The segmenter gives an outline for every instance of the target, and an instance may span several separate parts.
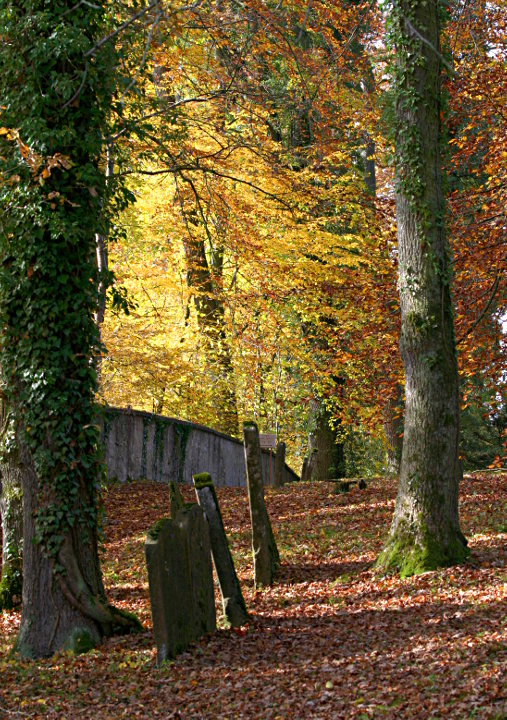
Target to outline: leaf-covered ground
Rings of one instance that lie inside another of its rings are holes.
[[[267,492],[267,502],[284,564],[276,585],[260,593],[253,589],[247,497],[243,489],[222,489],[218,493],[245,598],[253,619],[250,625],[235,632],[224,627],[165,666],[156,668],[143,548],[146,528],[168,512],[167,487],[151,483],[137,483],[109,489],[104,497],[107,511],[103,564],[110,600],[139,614],[146,631],[140,635],[108,640],[96,651],[76,657],[65,653],[44,661],[22,662],[7,655],[21,618],[14,612],[0,615],[0,718],[91,718],[98,720],[125,718],[217,718],[221,720],[264,719],[419,718],[423,720],[446,718],[506,718],[507,710],[505,682],[506,656],[505,495],[507,475],[477,475],[463,482],[461,504],[462,527],[470,540],[471,554],[468,564],[407,579],[380,576],[371,568],[387,530],[394,504],[395,482],[381,478],[370,482],[366,490],[354,489],[346,495],[334,494],[329,483],[296,484]],[[193,499],[191,489],[184,488],[188,500]]]

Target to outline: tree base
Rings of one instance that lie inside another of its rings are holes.
[[[386,545],[376,561],[376,566],[387,573],[398,573],[401,578],[463,563],[469,555],[469,551],[466,545],[466,540],[460,532],[454,532],[446,543],[437,539],[426,530],[419,533],[409,529],[400,524],[388,540]]]

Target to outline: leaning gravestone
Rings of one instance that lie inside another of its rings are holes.
[[[198,501],[205,514],[209,527],[211,550],[220,588],[224,613],[233,627],[239,627],[248,621],[248,614],[230,551],[214,486],[211,477],[207,472],[192,476]]]
[[[243,427],[245,460],[252,532],[252,543],[254,566],[254,581],[256,587],[272,584],[280,563],[280,559],[271,525],[265,504],[259,436],[257,425],[253,422],[244,422]]]
[[[158,522],[148,532],[145,545],[154,633],[157,649],[157,665],[183,651],[189,644],[203,635],[216,630],[216,621],[212,569],[208,527],[202,511],[196,504],[179,511],[173,520],[165,519]]]

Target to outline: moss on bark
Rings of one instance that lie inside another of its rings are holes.
[[[401,577],[405,577],[462,563],[468,558],[469,551],[462,539],[461,533],[451,533],[447,542],[438,539],[422,524],[418,529],[409,527],[401,522],[390,538],[377,560],[376,565],[387,572],[398,572]]]

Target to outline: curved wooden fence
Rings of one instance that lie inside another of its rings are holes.
[[[246,486],[243,444],[231,437],[201,425],[136,410],[108,407],[103,410],[103,441],[108,478],[122,482],[135,479],[146,479],[163,482],[176,481],[183,483],[192,483],[192,475],[208,471],[217,487],[230,486]],[[262,450],[264,483],[268,485],[273,482],[275,452],[270,459],[269,451]],[[299,480],[298,476],[285,464],[283,482]]]

